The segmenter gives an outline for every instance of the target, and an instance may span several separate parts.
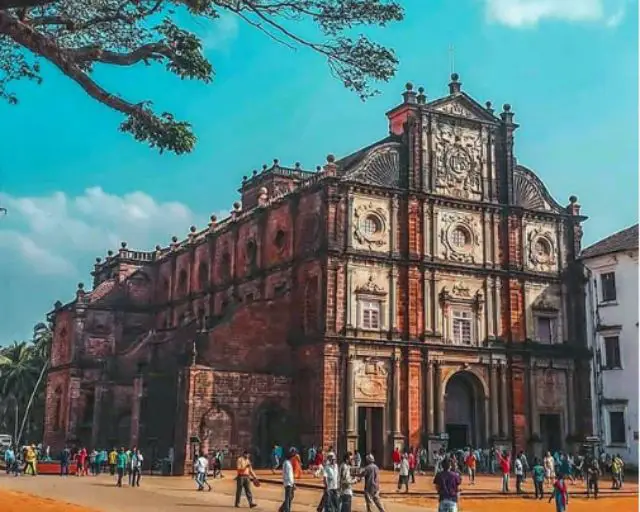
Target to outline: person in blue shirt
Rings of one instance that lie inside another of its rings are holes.
[[[71,452],[67,446],[61,451],[60,462],[60,476],[69,476],[69,464],[71,457]]]
[[[12,448],[8,447],[6,451],[5,450],[4,459],[6,468],[6,472],[8,475],[11,471],[16,460],[15,454]]]
[[[117,487],[122,487],[122,482],[128,462],[128,457],[123,447],[121,447],[117,455],[116,460],[117,482]]]

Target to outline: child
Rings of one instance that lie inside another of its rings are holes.
[[[566,484],[562,473],[558,472],[555,482],[553,486],[553,490],[551,495],[549,499],[549,504],[554,498],[555,500],[556,512],[565,512],[567,508],[568,504],[568,493]]]

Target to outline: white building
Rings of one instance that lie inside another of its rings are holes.
[[[594,353],[591,378],[594,432],[601,440],[603,449],[610,454],[619,453],[627,463],[634,466],[638,466],[638,390],[639,386],[638,279],[638,224],[603,239],[585,249],[581,256],[586,267],[589,281],[587,288],[587,336]]]

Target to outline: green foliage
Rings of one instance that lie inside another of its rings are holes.
[[[303,0],[287,1],[265,0],[0,0],[0,97],[14,104],[19,100],[9,84],[24,79],[41,82],[38,58],[47,60],[80,86],[88,95],[127,117],[119,128],[162,152],[168,150],[180,154],[192,151],[196,140],[189,123],[175,120],[171,113],[155,114],[148,100],[131,102],[99,85],[94,76],[97,65],[124,67],[161,62],[167,70],[183,79],[192,79],[208,83],[213,79],[213,67],[204,54],[201,41],[198,36],[180,27],[177,21],[191,18],[214,26],[222,13],[237,17],[272,40],[291,48],[304,47],[325,57],[333,74],[349,89],[357,93],[363,100],[376,93],[370,82],[387,81],[394,75],[398,62],[393,51],[372,41],[365,35],[353,36],[350,31],[359,26],[383,26],[403,19],[403,10],[395,0]],[[306,22],[314,24],[319,29],[320,39],[315,41],[297,34],[293,27]]]
[[[34,329],[34,334],[31,340],[19,342],[15,341],[10,345],[0,348],[0,432],[14,435],[14,430],[16,423],[16,404],[18,415],[18,424],[22,421],[30,397],[38,380],[40,374],[49,357],[52,339],[52,331],[50,326],[40,322]],[[27,419],[23,440],[27,438],[39,441],[42,435],[45,395],[45,379],[39,384],[31,411]]]

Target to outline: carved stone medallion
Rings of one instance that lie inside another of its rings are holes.
[[[355,361],[354,366],[354,397],[356,400],[385,402],[387,398],[388,362],[382,360],[372,359],[360,359]]]

